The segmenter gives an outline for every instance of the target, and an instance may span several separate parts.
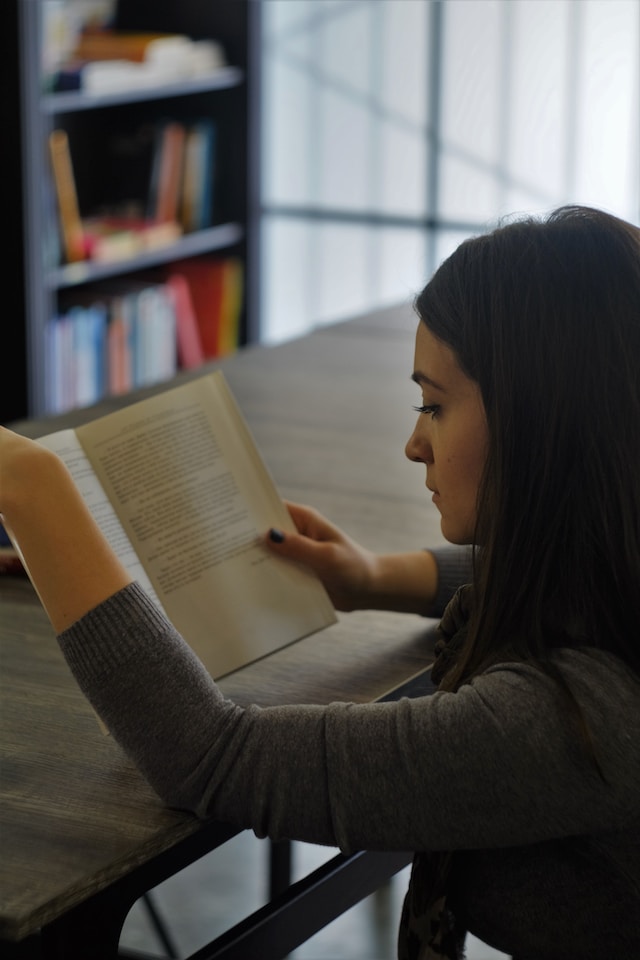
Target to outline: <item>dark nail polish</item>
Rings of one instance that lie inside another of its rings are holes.
[[[284,533],[279,530],[272,528],[269,532],[269,537],[272,542],[277,543],[282,543],[284,540]]]

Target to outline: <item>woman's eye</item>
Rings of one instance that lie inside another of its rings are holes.
[[[427,414],[431,415],[431,418],[434,419],[440,409],[440,405],[436,404],[432,404],[430,405],[414,406],[413,409],[416,412],[420,414]]]

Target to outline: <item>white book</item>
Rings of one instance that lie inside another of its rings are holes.
[[[216,371],[82,425],[39,438],[39,442],[55,451],[66,463],[87,504],[119,558],[184,637],[215,679],[337,621],[333,606],[318,577],[298,565],[273,555],[264,545],[263,536],[272,526],[292,532],[295,528],[221,371]]]

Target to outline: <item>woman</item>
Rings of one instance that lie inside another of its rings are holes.
[[[471,579],[464,547],[393,556],[373,556],[308,507],[289,505],[299,533],[270,532],[269,548],[317,570],[338,609],[374,607],[435,614],[462,581],[444,615],[434,676],[441,688],[433,697],[379,704],[240,709],[225,699],[170,625],[151,606],[103,541],[60,461],[38,445],[4,430],[0,434],[2,466],[1,512],[17,538],[71,668],[110,730],[167,803],[252,828],[259,834],[336,845],[343,849],[411,849],[417,851],[399,933],[399,958],[461,957],[466,930],[518,960],[580,960],[640,956],[640,404],[640,230],[600,211],[575,207],[561,209],[545,220],[522,220],[461,244],[420,293],[413,377],[423,396],[407,455],[424,466],[447,540],[476,548]]]

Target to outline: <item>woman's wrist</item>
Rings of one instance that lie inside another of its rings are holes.
[[[132,580],[111,549],[63,462],[52,452],[36,443],[5,432],[0,438],[2,461],[2,490],[0,494],[0,507],[8,532],[16,541],[30,576],[55,629],[59,633]]]
[[[430,616],[436,598],[438,583],[438,567],[434,557],[429,551],[423,550],[409,553],[377,555],[373,564],[370,585],[369,608],[382,609]]]

